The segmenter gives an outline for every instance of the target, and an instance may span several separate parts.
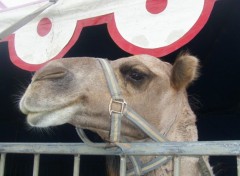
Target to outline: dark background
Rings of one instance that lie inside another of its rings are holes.
[[[193,55],[198,56],[201,62],[201,77],[188,89],[189,97],[192,107],[197,116],[198,120],[199,140],[240,140],[240,134],[240,49],[240,0],[219,0],[216,3],[212,13],[208,22],[199,34],[190,42],[178,50],[162,58],[163,59],[172,63],[181,50],[189,50]],[[20,69],[13,65],[9,58],[7,42],[0,43],[0,142],[81,142],[73,127],[69,125],[64,125],[44,130],[31,129],[26,123],[24,116],[18,111],[18,102],[20,97],[30,81],[32,73]],[[91,56],[108,58],[112,60],[125,56],[129,56],[129,54],[120,49],[112,40],[107,31],[106,25],[101,25],[97,26],[89,27],[83,29],[78,41],[65,57],[76,56]],[[50,156],[44,155],[41,157],[40,170],[40,175],[44,176],[51,175],[72,175],[72,156]],[[7,156],[6,169],[6,176],[25,176],[32,175],[32,155],[16,155],[10,154]],[[81,159],[81,175],[105,175],[104,166],[105,157],[93,156],[83,156]],[[232,176],[236,175],[236,164],[235,157],[211,157],[211,162],[219,176]],[[89,135],[95,140],[100,140],[93,134]]]

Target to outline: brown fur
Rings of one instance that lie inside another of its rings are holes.
[[[107,169],[106,167],[107,171],[107,174],[110,176],[119,176],[120,174],[119,175],[120,166],[119,157],[117,156],[107,156],[106,159]]]
[[[173,86],[174,87],[178,90],[184,88],[186,88],[189,84],[190,83],[197,78],[199,74],[198,73],[199,62],[198,59],[192,56],[186,55],[181,55],[183,56],[178,57],[175,62],[173,66],[171,78],[171,82]]]

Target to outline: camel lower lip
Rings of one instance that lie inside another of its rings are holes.
[[[35,127],[39,127],[43,128],[45,127],[63,125],[61,124],[68,123],[71,119],[72,115],[73,117],[72,111],[74,114],[75,110],[76,109],[80,107],[78,106],[77,105],[74,109],[72,106],[68,106],[70,107],[66,107],[52,110],[47,111],[33,112],[29,112],[27,116],[27,121],[29,125]]]
[[[41,125],[42,120],[43,122],[45,118],[43,118],[51,112],[30,112],[29,114],[28,112],[27,118],[27,122],[32,126],[39,126],[40,123]]]
[[[43,113],[39,112],[35,112],[33,113],[28,113],[27,117],[28,116],[36,118],[34,117],[37,116],[35,117],[39,116],[43,116],[42,115],[47,113],[45,112]]]

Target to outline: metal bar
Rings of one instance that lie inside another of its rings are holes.
[[[17,30],[25,25],[36,17],[49,7],[54,4],[54,2],[50,2],[41,7],[36,10],[30,14],[23,18],[18,21],[6,29],[1,32],[0,35],[0,40],[4,39],[5,38],[9,35],[16,31]]]
[[[0,176],[4,176],[5,163],[6,157],[6,153],[2,153],[1,155],[0,162]]]
[[[108,148],[92,147],[82,143],[0,143],[0,153],[15,153],[30,154],[34,153],[49,154],[66,154],[71,155],[76,154],[80,154],[82,153],[86,155],[121,155],[121,149],[115,147],[113,148]]]
[[[0,10],[0,13],[13,10],[25,7],[37,4],[48,1],[50,0],[38,0],[36,1],[35,1],[27,3],[12,7],[6,8],[8,7],[3,8],[3,10]],[[1,3],[3,2],[0,2],[0,6],[1,8],[1,4],[3,5],[5,5]]]
[[[240,141],[215,141],[207,142],[200,141],[196,142],[173,142],[151,143],[129,143],[125,144],[123,143],[119,143],[118,146],[122,149],[122,153],[126,155],[133,155],[137,156],[150,155],[173,156],[197,156],[201,155],[208,156],[208,155],[215,156],[234,156],[239,155],[240,151]]]
[[[240,155],[238,155],[237,158],[237,170],[238,176],[240,176]]]
[[[85,144],[79,143],[0,143],[0,153],[27,153],[56,154],[73,154],[96,155],[133,155],[144,156],[151,155],[174,156],[195,156],[204,155],[233,156],[240,155],[240,141],[224,141],[204,142],[175,142],[153,143],[118,143],[118,147],[111,147],[101,148],[89,146]]]
[[[40,154],[34,154],[34,158],[33,171],[33,176],[38,176],[39,172],[39,168],[40,158]]]
[[[8,8],[7,7],[4,3],[0,1],[0,9],[4,9]],[[1,10],[0,11],[1,13]]]
[[[74,155],[74,165],[73,172],[73,176],[79,176],[80,170],[80,155],[78,154],[76,155]]]
[[[174,167],[173,168],[174,172],[174,176],[180,176],[180,166],[181,158],[179,156],[175,156],[174,159]]]
[[[120,156],[120,176],[125,176],[126,174],[126,156]]]

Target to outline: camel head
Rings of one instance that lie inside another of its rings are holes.
[[[29,125],[36,127],[46,127],[60,125],[65,123],[69,123],[81,128],[90,130],[99,134],[105,141],[109,140],[110,120],[108,109],[111,98],[103,71],[98,59],[83,57],[81,58],[68,58],[52,61],[35,73],[29,86],[21,99],[19,106],[21,111],[27,115],[27,121]],[[187,102],[186,92],[186,88],[197,76],[198,61],[195,57],[188,55],[183,55],[177,58],[173,65],[148,55],[138,55],[130,57],[124,58],[109,62],[113,69],[123,96],[128,105],[163,133],[168,133],[174,122],[181,118],[183,114],[191,114],[190,108]],[[146,138],[145,134],[126,119],[122,119],[122,125],[121,134],[127,138],[136,140]],[[195,116],[191,118],[195,126]],[[194,135],[190,140],[196,140]]]

